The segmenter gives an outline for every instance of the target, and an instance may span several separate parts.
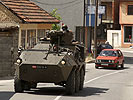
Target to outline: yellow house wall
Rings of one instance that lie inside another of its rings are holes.
[[[52,24],[33,24],[29,23],[31,24],[20,24],[19,27],[19,40],[18,47],[22,46],[21,45],[21,30],[36,30],[36,34],[38,29],[43,29],[48,30],[52,29]]]
[[[120,24],[133,24],[133,15],[127,15],[128,5],[133,5],[133,2],[121,2],[120,5]]]
[[[20,24],[20,29],[51,29],[52,28],[52,24]]]

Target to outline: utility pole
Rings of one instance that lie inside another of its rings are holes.
[[[85,1],[87,0],[84,0],[84,9],[83,14],[84,12],[83,17],[83,42],[85,45],[85,21],[86,9],[86,2]]]
[[[83,17],[83,25],[85,28],[85,15],[86,11],[85,13],[86,7],[85,9],[86,5],[85,0],[84,1],[84,10],[83,14],[84,12]]]
[[[98,57],[97,56],[97,25],[98,13],[98,0],[95,0],[96,7],[95,14],[95,21],[94,34],[94,58]]]

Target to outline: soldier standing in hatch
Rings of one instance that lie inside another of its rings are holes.
[[[64,45],[68,45],[72,44],[73,36],[73,35],[72,31],[70,31],[68,30],[68,26],[67,25],[63,25],[62,28],[63,33],[64,33],[62,37],[62,43],[63,41]]]

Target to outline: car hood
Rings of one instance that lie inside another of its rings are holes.
[[[119,57],[106,56],[99,56],[95,59],[106,60],[115,60]]]

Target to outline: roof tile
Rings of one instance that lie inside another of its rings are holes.
[[[38,6],[32,2],[28,0],[1,0],[1,2],[15,14],[20,18],[26,22],[33,23],[59,23],[59,19],[58,21],[55,17],[52,17],[49,13]]]

